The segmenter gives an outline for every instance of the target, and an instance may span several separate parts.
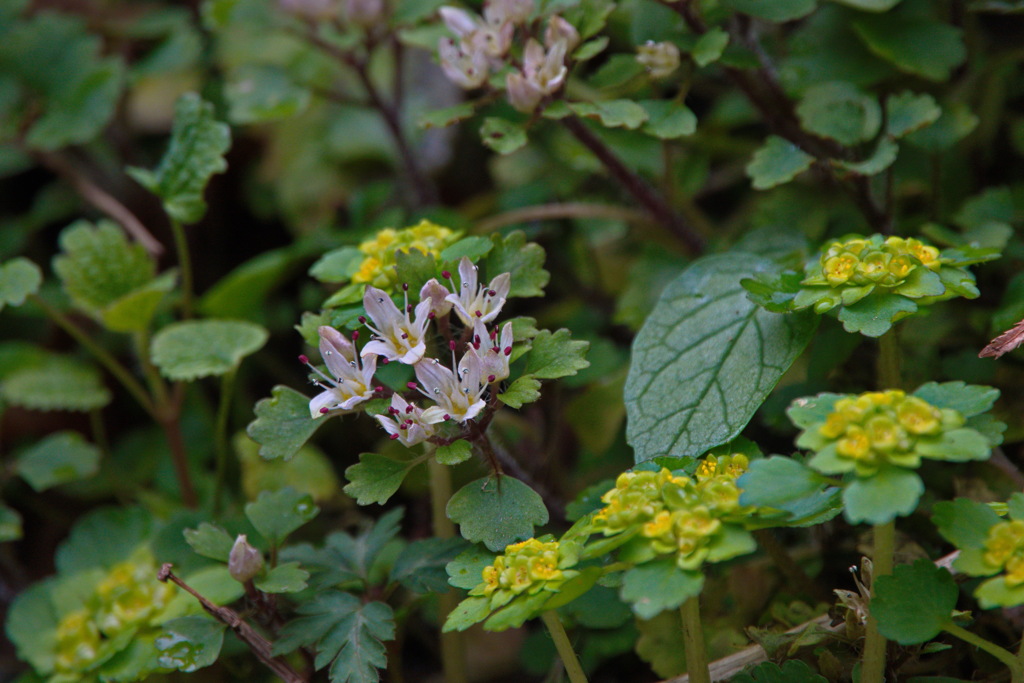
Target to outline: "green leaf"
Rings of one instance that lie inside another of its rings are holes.
[[[853,28],[871,52],[894,65],[899,70],[937,82],[946,81],[952,69],[963,62],[966,52],[961,29],[933,20],[890,13],[883,15],[863,18],[853,23]]]
[[[61,232],[59,242],[63,253],[53,259],[53,268],[62,281],[64,289],[78,307],[96,315],[121,298],[149,284],[155,276],[155,264],[141,245],[129,243],[123,231],[111,221],[102,220],[94,225],[86,221],[76,221]]]
[[[958,498],[952,501],[938,501],[933,507],[933,515],[932,520],[940,534],[949,542],[962,549],[983,548],[990,528],[1001,520],[999,516],[989,505],[965,498]]]
[[[196,529],[184,529],[183,534],[185,539],[189,546],[199,555],[226,563],[228,559],[235,540],[221,527],[203,521]]]
[[[507,545],[532,537],[534,526],[548,523],[548,513],[542,499],[532,488],[512,477],[506,475],[499,478],[492,476],[470,482],[454,494],[449,501],[446,510],[447,516],[460,527],[461,536],[474,543],[481,542],[492,551],[503,551]]]
[[[505,119],[493,117],[486,117],[480,130],[481,140],[485,146],[502,155],[509,154],[523,147],[528,142],[526,133],[523,127]]]
[[[411,542],[402,549],[391,570],[389,581],[398,581],[411,590],[420,593],[446,593],[450,588],[446,568],[467,546],[462,538],[431,538]]]
[[[53,673],[56,650],[56,627],[60,617],[52,597],[57,579],[54,577],[32,585],[26,590],[15,596],[8,611],[5,631],[11,642],[17,649],[18,656],[29,663],[41,674]]]
[[[309,90],[296,84],[283,68],[266,64],[251,64],[244,64],[234,71],[224,87],[224,95],[229,107],[228,116],[233,123],[242,124],[257,123],[290,118],[302,112],[308,107],[311,97]]]
[[[665,454],[696,457],[738,435],[787,369],[804,349],[817,324],[816,316],[801,314],[778,315],[765,311],[748,300],[739,280],[758,271],[774,269],[774,263],[753,255],[738,252],[706,257],[694,262],[664,290],[659,301],[635,339],[625,391],[627,414],[627,438],[635,450],[637,463]]]
[[[749,469],[737,482],[742,491],[740,504],[772,508],[789,513],[780,523],[784,525],[803,524],[809,519],[826,514],[837,514],[840,510],[837,499],[839,492],[837,488],[827,486],[813,470],[795,459],[781,456],[773,456],[751,462]]]
[[[284,488],[277,491],[261,493],[257,500],[244,506],[246,516],[260,534],[273,546],[279,546],[288,535],[318,515],[319,509],[308,494],[303,494],[289,488]]]
[[[544,329],[532,339],[532,347],[527,357],[526,373],[540,379],[552,379],[574,375],[591,364],[584,357],[589,347],[589,342],[571,340],[569,330],[562,328],[553,333]]]
[[[0,504],[0,543],[20,539],[23,535],[22,517],[19,513],[6,505]]]
[[[463,257],[467,257],[475,262],[490,253],[494,246],[494,242],[488,237],[482,236],[469,236],[458,241],[444,249],[440,254],[440,260],[444,262],[454,262],[458,261]]]
[[[871,139],[877,134],[882,122],[881,108],[876,100],[863,92],[850,82],[834,81],[813,85],[805,91],[803,98],[796,109],[803,128],[818,135],[834,139],[845,145],[854,145]]]
[[[11,404],[34,410],[48,411],[53,410],[88,411],[101,408],[109,403],[112,397],[110,392],[102,383],[98,372],[92,367],[70,357],[54,356],[44,366],[19,369],[8,374],[0,384],[0,398]]]
[[[453,631],[462,631],[486,619],[491,614],[490,599],[485,597],[471,597],[462,601],[449,613],[441,631],[447,633]]]
[[[19,456],[16,463],[16,471],[38,492],[57,485],[86,478],[93,476],[99,470],[100,450],[92,444],[87,442],[79,433],[71,431],[61,431],[44,438]]]
[[[0,311],[6,305],[18,306],[22,305],[27,297],[37,292],[42,282],[42,273],[38,266],[27,259],[18,257],[0,265]]]
[[[577,62],[587,61],[599,54],[606,48],[610,41],[609,36],[601,36],[595,39],[587,41],[574,51],[572,55],[573,59]]]
[[[154,337],[151,344],[151,358],[165,377],[174,380],[190,381],[203,377],[221,375],[236,369],[243,358],[262,348],[268,337],[268,331],[261,326],[247,322],[226,320],[189,320],[170,324],[159,331]]]
[[[767,2],[760,0],[725,0],[724,4],[735,11],[740,12],[771,21],[780,23],[795,20],[810,14],[815,8],[817,0],[774,0]]]
[[[482,572],[484,568],[493,564],[495,558],[495,554],[479,546],[474,545],[464,550],[446,566],[446,572],[449,577],[448,583],[452,586],[466,590],[471,590],[482,582]]]
[[[990,609],[996,607],[1013,607],[1024,604],[1024,585],[1017,585],[1012,587],[1007,584],[1004,576],[998,576],[984,582],[974,591],[974,595],[983,609]]]
[[[910,91],[905,91],[889,97],[886,101],[886,125],[888,134],[895,138],[901,137],[934,123],[940,116],[942,111],[933,97],[925,93],[914,93]]]
[[[153,519],[147,511],[136,507],[106,507],[95,510],[77,521],[68,538],[59,547],[55,557],[58,573],[70,575],[96,568],[109,569],[128,558],[143,543],[149,540],[153,529]]]
[[[330,680],[334,683],[371,683],[379,680],[379,670],[386,666],[386,651],[382,641],[394,639],[395,629],[392,609],[382,602],[363,603],[354,595],[333,590],[318,594],[312,601],[300,605],[296,611],[302,615],[284,626],[273,648],[273,655],[287,654],[300,647],[315,647],[315,667],[318,671],[330,664]]]
[[[906,136],[906,140],[913,145],[930,152],[940,152],[950,148],[971,133],[977,126],[980,120],[967,105],[961,102],[952,102],[945,105],[939,118],[931,125],[921,130],[916,131]]]
[[[700,67],[704,67],[714,62],[718,61],[729,42],[729,34],[720,27],[716,26],[710,29],[700,37],[693,47],[690,53],[695,63]],[[815,0],[811,0],[812,5]]]
[[[896,160],[899,150],[898,146],[891,138],[883,137],[879,141],[871,155],[861,161],[832,161],[836,166],[861,176],[870,176],[877,175],[891,166]]]
[[[834,1],[863,11],[881,13],[886,12],[899,4],[903,0],[834,0]]]
[[[939,408],[956,410],[966,417],[970,417],[986,412],[991,409],[1000,395],[1000,391],[992,387],[977,385],[969,385],[961,381],[939,383],[930,382],[923,385],[913,392],[914,396],[918,397]]]
[[[326,253],[309,268],[308,274],[320,282],[331,283],[348,282],[358,269],[367,256],[356,247],[346,246]]]
[[[1015,205],[1013,193],[1009,187],[991,187],[966,200],[954,216],[954,220],[960,225],[971,228],[980,228],[993,223],[1015,223]],[[993,246],[986,243],[979,246]],[[1005,247],[1005,242],[998,247]]]
[[[645,100],[638,102],[648,114],[648,121],[643,125],[642,132],[660,139],[673,139],[693,134],[696,130],[697,119],[693,112],[683,104],[673,101],[651,100]]]
[[[319,588],[360,580],[365,582],[378,581],[381,560],[390,561],[391,554],[384,551],[396,547],[393,543],[398,535],[403,509],[399,507],[384,514],[369,528],[354,536],[343,532],[329,534],[322,549],[314,550],[307,545],[285,548],[282,554],[284,559],[300,561],[304,567],[320,569],[314,575],[315,584]]]
[[[175,288],[177,277],[176,271],[169,271],[137,289],[117,299],[100,312],[99,319],[107,329],[116,332],[136,332],[146,330],[150,323],[165,295]]]
[[[801,150],[795,145],[777,136],[768,136],[765,144],[756,152],[745,170],[752,181],[752,185],[755,189],[762,190],[787,183],[812,165],[814,158]]]
[[[433,128],[443,128],[472,117],[476,113],[476,108],[472,102],[463,102],[457,105],[437,110],[430,111],[420,114],[417,119],[417,123],[418,127],[426,129]]]
[[[973,429],[963,428],[943,432],[936,441],[931,439],[919,441],[916,449],[919,454],[932,458],[952,462],[963,462],[973,460],[984,460],[988,458],[991,452],[991,447],[986,437]]]
[[[417,464],[419,460],[400,461],[374,453],[362,453],[359,457],[360,462],[347,468],[344,475],[349,481],[343,489],[346,494],[356,499],[358,505],[367,505],[373,503],[383,504],[396,492],[411,469]]]
[[[458,439],[450,444],[438,447],[435,454],[438,463],[445,465],[455,465],[465,461],[472,457],[472,448],[470,443],[463,439]]]
[[[896,517],[910,515],[916,508],[919,500],[924,491],[924,484],[916,472],[896,467],[888,467],[880,470],[873,476],[855,479],[844,491],[843,498],[846,519],[852,523],[866,522],[875,525],[887,523]]]
[[[843,323],[843,327],[847,332],[854,333],[858,332],[866,336],[877,338],[891,329],[893,322],[913,313],[918,310],[917,304],[908,298],[895,294],[881,294],[869,296],[850,306],[843,306],[839,312],[838,319]]]
[[[206,204],[202,196],[211,176],[225,171],[227,166],[224,156],[231,144],[230,128],[214,119],[214,106],[194,93],[187,93],[177,100],[170,144],[156,171],[134,168],[129,168],[129,174],[163,201],[164,209],[171,218],[186,224],[198,222],[206,212]]]
[[[511,279],[509,297],[536,297],[543,296],[545,287],[550,279],[549,273],[543,268],[545,253],[541,246],[533,242],[527,243],[525,235],[522,231],[515,231],[505,236],[497,234],[491,236],[494,247],[485,260],[486,273],[490,279],[504,272],[510,273]]]
[[[739,674],[731,679],[731,683],[827,683],[827,678],[815,673],[804,661],[792,659],[784,662],[781,667],[777,664],[772,662],[763,662],[750,670]]]
[[[289,593],[294,593],[304,590],[307,586],[307,581],[310,576],[308,572],[301,568],[298,562],[288,562],[273,568],[262,577],[254,580],[255,586],[261,591],[274,594]]]
[[[631,130],[637,129],[648,120],[648,114],[644,107],[630,99],[615,100],[594,102],[574,102],[569,104],[569,108],[579,116],[598,120],[604,127],[621,127]]]
[[[630,604],[634,613],[642,619],[649,619],[666,610],[677,608],[690,598],[699,595],[704,583],[704,575],[698,571],[680,569],[676,564],[674,557],[656,559],[630,569],[623,574],[620,596],[626,602]]]
[[[305,260],[306,256],[297,249],[283,248],[264,252],[241,264],[221,279],[208,290],[197,303],[197,309],[202,315],[213,318],[233,318],[261,322],[266,318],[268,310],[266,303],[269,292],[283,281],[295,264]]]
[[[277,458],[290,459],[325,421],[324,419],[311,419],[309,411],[309,398],[288,387],[278,385],[272,391],[272,397],[260,400],[255,407],[256,419],[247,426],[247,433],[252,439],[261,445],[259,452],[261,456],[268,459]]]
[[[190,673],[213,664],[219,656],[223,643],[225,624],[205,616],[188,616],[170,620],[162,625],[163,634],[156,638],[156,648],[160,651],[159,666]]]
[[[920,558],[912,565],[901,565],[896,567],[891,575],[877,577],[875,584],[875,595],[871,601],[870,612],[877,621],[879,632],[888,639],[903,645],[920,644],[932,639],[940,633],[945,626],[952,623],[952,613],[956,605],[958,590],[954,579],[946,569],[937,567],[928,559]]]

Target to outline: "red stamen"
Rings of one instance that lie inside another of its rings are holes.
[[[443,278],[447,279],[451,279],[451,274],[449,270],[444,270],[442,273]]]
[[[298,355],[298,360],[302,363],[307,365],[311,364],[307,356],[303,355]]]
[[[416,389],[418,385],[414,382],[412,382],[411,381],[406,384],[407,388],[412,389]]]
[[[321,407],[318,411],[322,414],[327,414],[329,411],[330,410],[326,407]]]

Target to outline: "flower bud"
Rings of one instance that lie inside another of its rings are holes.
[[[544,40],[545,45],[550,49],[554,44],[560,40],[564,41],[566,45],[566,53],[571,54],[574,49],[579,45],[581,39],[577,29],[570,23],[558,15],[554,15],[550,19],[545,33]]]
[[[658,79],[667,77],[680,66],[680,53],[677,46],[669,42],[657,42],[649,41],[644,45],[637,47],[637,61],[645,67],[651,78]]]
[[[264,560],[261,552],[249,544],[245,534],[239,534],[229,554],[228,569],[232,578],[241,583],[246,583],[254,578],[263,570]]]

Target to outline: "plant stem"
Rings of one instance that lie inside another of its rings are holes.
[[[186,234],[181,222],[171,217],[170,221],[173,234],[178,261],[181,272],[182,316],[187,319],[192,317],[193,311],[193,279],[190,256]]]
[[[65,331],[98,360],[124,387],[149,415],[155,416],[155,408],[152,398],[146,391],[142,384],[115,358],[91,338],[88,334],[69,318],[37,295],[32,294],[30,298],[35,303],[60,327]]]
[[[430,489],[432,525],[434,536],[438,538],[452,538],[456,536],[455,524],[446,516],[446,506],[452,495],[451,468],[438,462],[432,454],[427,460]],[[441,634],[441,653],[445,681],[452,683],[466,683],[468,680],[465,657],[465,644],[462,632],[453,631]],[[452,590],[439,594],[439,616],[442,623],[459,603],[458,595]]]
[[[222,377],[215,431],[216,466],[212,510],[214,517],[218,517],[221,512],[229,449],[227,434],[231,402],[237,370],[237,365]]]
[[[879,632],[875,618],[869,615],[866,631],[860,683],[883,683],[885,670],[887,641]],[[874,541],[874,548],[872,560],[872,594],[874,597],[874,585],[878,578],[892,573],[895,544],[895,524],[893,520],[886,523],[875,525],[873,529]]]
[[[897,332],[897,328],[893,327],[886,333],[879,338],[879,352],[876,369],[878,381],[878,390],[884,390],[901,388],[902,383],[901,372],[901,358]]]
[[[1006,665],[1011,670],[1011,683],[1024,683],[1024,666],[1020,660],[1007,650],[951,622],[942,628],[952,635],[988,653]]]
[[[700,615],[699,594],[686,600],[680,608],[686,665],[690,683],[711,683],[709,666]]]
[[[541,617],[553,640],[571,683],[587,683],[587,679],[569,638],[556,611],[549,610],[542,613]]]
[[[663,226],[679,239],[693,254],[701,254],[705,246],[705,239],[696,229],[679,214],[641,177],[628,168],[597,135],[590,130],[584,123],[574,116],[569,116],[560,120],[563,124],[584,146],[588,148],[618,182]]]

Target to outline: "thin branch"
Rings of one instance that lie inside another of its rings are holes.
[[[620,220],[628,223],[647,224],[651,223],[651,216],[647,213],[619,206],[577,202],[569,202],[533,206],[512,210],[489,217],[476,224],[477,230],[482,233],[492,232],[505,226],[536,221],[572,218],[594,218]]]
[[[651,214],[654,219],[684,243],[691,252],[699,255],[705,247],[705,239],[696,228],[671,208],[661,195],[654,191],[646,181],[627,167],[584,123],[574,116],[561,119],[562,124],[586,147],[593,153],[615,179]]]
[[[268,668],[287,683],[306,683],[307,679],[298,673],[286,662],[272,655],[272,643],[265,638],[241,618],[239,614],[229,608],[217,605],[211,602],[188,585],[173,573],[171,563],[164,563],[158,573],[157,579],[163,582],[170,581],[196,598],[207,612],[217,620],[231,628],[235,633],[252,651],[255,656]]]
[[[136,216],[116,198],[100,187],[72,163],[59,154],[40,152],[32,152],[39,163],[69,182],[81,197],[100,211],[122,225],[127,233],[155,257],[163,253],[164,247],[146,228]]]

